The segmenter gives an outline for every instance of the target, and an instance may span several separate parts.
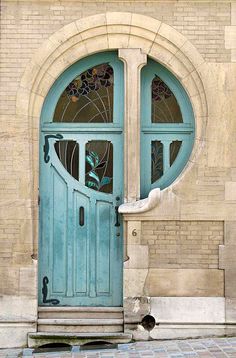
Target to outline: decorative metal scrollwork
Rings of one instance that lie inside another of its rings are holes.
[[[48,163],[50,159],[50,157],[48,153],[49,153],[49,139],[51,138],[62,139],[63,137],[62,135],[58,133],[59,134],[53,135],[45,135],[45,143],[43,148],[44,152],[44,159],[45,163]]]
[[[49,282],[49,280],[47,276],[44,276],[43,279],[43,286],[42,291],[43,299],[43,303],[50,303],[54,305],[56,305],[60,303],[61,302],[57,299],[47,299],[48,292],[48,288],[47,286]]]

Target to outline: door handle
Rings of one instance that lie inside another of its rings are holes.
[[[84,226],[84,208],[82,205],[79,209],[79,224],[80,226]]]
[[[118,227],[120,226],[119,218],[119,214],[118,210],[119,206],[115,206],[116,221],[115,226]]]

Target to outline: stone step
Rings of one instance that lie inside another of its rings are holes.
[[[46,344],[50,344],[55,343],[53,344],[61,343],[68,344],[72,346],[74,345],[78,346],[84,344],[92,342],[97,342],[122,343],[129,343],[132,339],[132,334],[128,333],[100,333],[96,332],[84,333],[63,333],[41,332],[35,333],[28,333],[28,347],[32,347],[36,348]]]
[[[79,332],[77,333],[84,332],[108,332],[112,333],[117,332],[123,332],[123,319],[38,319],[38,331],[41,332]]]
[[[123,324],[123,319],[38,319],[38,324],[62,325],[60,324],[67,325],[91,325],[95,326],[100,325],[118,325]]]
[[[123,307],[38,307],[38,315],[39,319],[54,319],[52,318],[61,319],[123,319]]]

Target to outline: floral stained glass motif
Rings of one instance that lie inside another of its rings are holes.
[[[167,85],[156,75],[152,82],[151,91],[152,89],[152,123],[183,123],[182,115],[180,109],[180,108],[174,95]]]
[[[152,184],[162,177],[163,175],[163,144],[160,142],[162,141],[152,141],[151,146],[151,182]]]
[[[113,146],[111,142],[102,140],[100,141],[94,141],[87,142],[86,147],[86,164],[85,185],[90,188],[94,190],[106,193],[112,193],[113,189]]]
[[[74,79],[66,88],[60,97],[55,110],[53,121],[56,122],[95,123],[111,123],[113,120],[113,94],[114,76],[112,67],[106,63],[91,68],[87,70]]]
[[[170,166],[172,166],[172,165],[176,159],[182,144],[182,141],[181,141],[175,140],[177,141],[173,141],[170,145]]]
[[[75,141],[68,141],[65,140],[61,141],[57,141],[54,146],[58,157],[62,164],[69,174],[79,181],[79,144]]]

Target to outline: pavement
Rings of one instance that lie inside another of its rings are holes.
[[[52,358],[67,358],[65,357],[81,358],[141,358],[139,357],[151,358],[155,357],[160,358],[195,358],[199,357],[203,358],[216,357],[220,358],[223,357],[236,357],[236,337],[231,337],[229,338],[218,338],[179,340],[159,341],[152,341],[138,342],[126,344],[119,344],[116,348],[112,347],[108,349],[95,347],[94,349],[84,350],[80,347],[76,346],[68,348],[51,348],[51,351],[45,348],[39,352],[33,350],[28,348],[24,349],[0,349],[0,357],[16,358],[19,357]]]

